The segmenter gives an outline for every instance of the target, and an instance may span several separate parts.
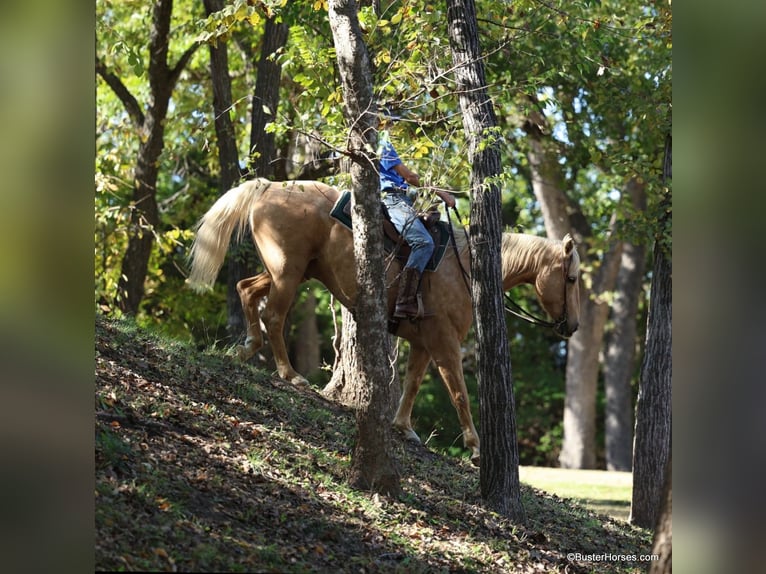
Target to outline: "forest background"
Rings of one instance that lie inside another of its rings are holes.
[[[94,82],[92,59],[96,38],[91,4],[33,0],[8,11],[0,23],[0,62],[8,79],[0,103],[4,209],[0,211],[3,275],[0,286],[6,381],[2,432],[8,441],[6,479],[18,503],[7,507],[6,561],[28,569],[32,564],[80,571],[92,562],[93,505],[92,384],[94,323],[92,319],[93,235]],[[675,56],[688,70],[675,84],[674,96],[688,112],[677,115],[673,133],[677,138],[676,175],[683,183],[676,198],[683,219],[676,219],[675,289],[690,296],[677,310],[677,356],[674,391],[679,492],[674,503],[678,546],[693,550],[716,539],[711,549],[722,563],[742,555],[742,535],[763,527],[760,482],[752,480],[758,436],[749,426],[762,403],[751,398],[761,388],[761,351],[734,334],[752,334],[753,286],[760,284],[759,266],[739,264],[760,245],[763,194],[754,193],[762,176],[755,173],[762,129],[762,75],[750,73],[760,65],[760,51],[753,48],[761,37],[764,5],[747,0],[733,3],[722,11],[720,3],[704,0],[677,6]],[[709,312],[724,293],[729,304]],[[713,460],[725,475],[707,472]],[[50,276],[56,276],[56,291],[51,290]],[[57,481],[39,479],[55,474]],[[700,269],[719,271],[701,275]]]
[[[671,14],[668,2],[614,1],[550,2],[534,1],[476,3],[489,88],[498,118],[504,170],[502,176],[504,224],[514,231],[553,236],[562,228],[576,235],[583,260],[584,311],[581,330],[569,344],[544,329],[514,319],[508,322],[522,464],[631,469],[633,417],[642,352],[654,238],[670,253],[669,190],[662,180],[663,162],[671,131]],[[271,179],[320,178],[341,188],[350,185],[344,155],[346,134],[332,38],[323,2],[137,2],[97,2],[97,101],[95,235],[95,300],[97,311],[107,315],[134,314],[140,324],[204,346],[216,345],[225,350],[242,338],[243,328],[231,287],[235,278],[259,271],[252,248],[233,253],[214,293],[202,297],[185,288],[186,258],[195,223],[221,192],[244,178],[263,176]],[[359,14],[373,62],[376,96],[381,106],[403,118],[390,129],[401,157],[421,174],[426,198],[430,187],[467,191],[470,174],[444,24],[445,8],[438,3],[418,1],[364,4]],[[289,340],[295,365],[320,388],[328,381],[334,358],[333,338],[338,307],[321,286],[308,283],[291,313]],[[414,414],[416,429],[435,448],[460,454],[460,432],[447,396],[434,372],[427,375]],[[476,396],[470,335],[464,349],[466,378],[471,396]],[[570,447],[564,443],[566,393],[583,405],[571,410]],[[513,297],[539,314],[532,290],[519,288]],[[163,38],[153,25],[153,13],[165,9],[169,26]],[[237,149],[221,150],[223,129]],[[458,194],[461,213],[468,213],[468,193]],[[163,49],[163,62],[149,55]],[[581,350],[574,361],[573,344]]]

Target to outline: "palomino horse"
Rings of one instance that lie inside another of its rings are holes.
[[[188,282],[196,289],[211,287],[224,260],[232,233],[236,230],[240,236],[249,224],[254,242],[266,271],[257,276],[241,281],[237,286],[249,324],[247,341],[239,353],[243,359],[252,356],[263,343],[257,304],[260,297],[269,296],[262,316],[271,344],[279,376],[294,383],[305,383],[305,379],[294,370],[287,355],[283,334],[285,319],[300,283],[311,278],[319,279],[346,308],[353,309],[357,292],[351,232],[329,215],[340,194],[336,189],[316,181],[271,182],[257,178],[232,189],[219,198],[199,222],[191,252],[192,266]],[[396,334],[411,342],[403,390],[393,425],[409,439],[420,441],[411,424],[412,407],[427,367],[434,361],[459,417],[465,446],[472,450],[471,460],[478,465],[480,458],[479,438],[472,419],[462,368],[461,344],[472,322],[472,303],[461,269],[469,269],[469,255],[463,239],[459,249],[461,265],[453,251],[448,251],[436,272],[425,273],[422,286],[424,305],[435,314],[417,322],[401,321]],[[522,283],[532,284],[543,308],[554,320],[554,329],[561,337],[568,337],[578,328],[579,308],[579,257],[572,238],[568,234],[562,242],[526,235],[504,233],[502,244],[502,270],[504,291]],[[398,262],[388,266],[387,277],[389,315],[393,312],[400,270]]]

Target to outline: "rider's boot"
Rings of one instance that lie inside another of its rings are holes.
[[[398,293],[393,316],[397,318],[419,319],[432,314],[430,313],[425,313],[421,299],[418,294],[418,289],[420,284],[421,274],[415,267],[406,267],[403,271],[400,281]]]

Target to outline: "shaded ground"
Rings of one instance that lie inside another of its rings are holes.
[[[355,432],[353,414],[308,390],[300,390],[222,355],[221,350],[202,354],[176,342],[160,341],[128,325],[97,319],[95,364],[96,510],[96,570],[281,572],[644,572],[641,563],[621,561],[582,562],[566,557],[569,553],[643,555],[650,553],[650,533],[526,486],[522,492],[529,523],[519,527],[483,508],[478,494],[478,471],[468,463],[405,444],[398,446],[404,495],[397,501],[349,489],[345,481]]]

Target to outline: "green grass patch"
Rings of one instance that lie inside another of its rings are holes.
[[[520,482],[561,497],[575,500],[597,513],[604,514],[627,521],[629,516],[632,493],[632,474],[628,472],[563,469],[559,468],[522,466],[520,470]]]

